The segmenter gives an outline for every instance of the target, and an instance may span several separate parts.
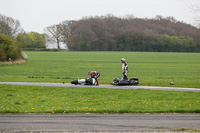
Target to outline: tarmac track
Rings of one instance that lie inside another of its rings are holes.
[[[91,85],[93,86],[89,85],[76,85],[68,83],[45,83],[29,82],[0,82],[0,84],[18,85],[35,86],[40,86],[57,87],[80,87],[78,88],[86,87],[97,88],[101,88],[118,89],[142,89],[159,90],[164,90],[181,91],[195,91],[200,92],[200,88],[188,88],[172,87],[165,87],[149,86],[137,86],[139,85],[133,86],[121,86],[105,85],[101,85],[97,86]]]
[[[30,132],[71,132],[154,132],[152,131],[163,132],[182,131],[187,131],[190,129],[196,130],[200,129],[200,119],[199,114],[0,114],[0,132]]]

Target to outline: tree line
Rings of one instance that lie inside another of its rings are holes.
[[[7,60],[11,59],[15,60],[21,57],[21,48],[26,48],[30,49],[35,48],[45,48],[49,44],[56,44],[58,49],[60,49],[60,45],[61,43],[65,44],[68,48],[68,50],[75,51],[141,51],[164,52],[200,52],[200,30],[196,27],[190,25],[183,22],[178,21],[172,17],[167,17],[157,16],[154,18],[149,19],[145,18],[136,18],[132,15],[128,15],[124,17],[118,17],[111,15],[88,17],[86,17],[76,21],[72,20],[66,20],[57,24],[44,28],[44,33],[42,34],[35,32],[30,32],[26,33],[21,26],[20,21],[0,14],[0,60]]]
[[[23,29],[22,29],[19,21],[14,19],[10,17],[6,17],[6,16],[0,14],[0,61],[11,60],[15,60],[19,58],[21,58],[21,49],[20,45],[16,42],[15,41],[15,37],[18,33],[23,32]]]
[[[0,14],[0,61],[4,61],[15,60],[19,59],[24,58],[22,52],[22,48],[46,48],[45,42],[45,38],[43,34],[40,34],[36,32],[32,32],[26,33],[21,26],[20,21]]]
[[[137,18],[130,16],[122,18],[116,17],[112,15],[107,15],[105,16],[88,17],[77,21],[64,21],[59,24],[55,25],[45,28],[46,33],[46,37],[54,40],[59,46],[59,42],[63,42],[67,45],[69,50],[76,51],[141,51],[178,52],[200,52],[200,30],[197,28],[183,22],[178,21],[172,17],[167,17],[157,16],[151,19],[145,19]]]

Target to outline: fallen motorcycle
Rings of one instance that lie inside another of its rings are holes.
[[[95,79],[93,78],[88,78],[84,79],[80,79],[72,81],[71,80],[71,84],[72,84],[79,85],[77,84],[82,85],[95,85]]]
[[[128,79],[126,80],[122,78],[116,78],[110,83],[113,85],[138,85],[139,83],[139,79],[135,78]]]

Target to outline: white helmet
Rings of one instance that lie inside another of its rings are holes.
[[[123,57],[121,60],[122,62],[126,60],[124,59]]]

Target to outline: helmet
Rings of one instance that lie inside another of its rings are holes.
[[[124,59],[123,57],[121,60],[122,62],[126,60]]]
[[[95,74],[96,72],[97,71],[95,71],[88,72],[88,75],[92,75],[91,76]]]

